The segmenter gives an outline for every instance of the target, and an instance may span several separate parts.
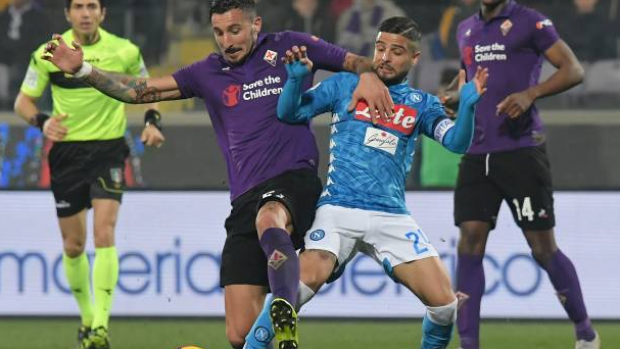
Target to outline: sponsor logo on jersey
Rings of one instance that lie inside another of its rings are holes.
[[[540,21],[536,23],[536,27],[538,30],[542,30],[545,27],[550,27],[554,25],[550,19],[546,19],[541,21]]]
[[[399,139],[398,137],[386,131],[372,127],[367,127],[366,133],[364,141],[364,145],[384,151],[394,155],[396,151],[398,145]]]
[[[506,61],[507,59],[506,48],[505,44],[496,43],[485,45],[475,45],[473,49],[474,57],[475,62],[480,63],[480,62],[497,61]]]
[[[466,38],[467,37],[471,36],[471,29],[468,29],[465,34]]]
[[[405,105],[394,105],[394,116],[390,122],[386,122],[382,120],[378,120],[378,124],[392,130],[400,132],[406,135],[411,135],[414,129],[418,111]],[[365,101],[359,101],[356,107],[355,114],[355,119],[363,121],[371,122],[372,119],[368,105]]]
[[[270,267],[277,270],[288,258],[285,254],[275,249],[269,258],[268,263],[269,267]]]
[[[312,232],[309,237],[313,241],[318,241],[324,238],[325,237],[325,233],[324,230],[319,229]]]
[[[274,51],[270,50],[266,50],[265,54],[263,59],[268,63],[274,67],[275,67],[277,63],[277,59],[278,53]]]
[[[239,102],[241,89],[241,86],[236,84],[231,84],[223,91],[222,96],[223,104],[228,107],[232,107],[236,106]]]
[[[500,29],[501,31],[503,36],[506,36],[513,26],[513,23],[508,19],[507,19],[500,25]]]

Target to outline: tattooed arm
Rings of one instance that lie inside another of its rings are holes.
[[[42,58],[51,62],[62,71],[74,75],[108,96],[126,103],[138,104],[179,99],[183,98],[175,79],[171,76],[156,78],[143,78],[115,73],[106,72],[91,66],[83,61],[83,52],[79,43],[73,42],[74,48],[69,47],[60,35],[55,34],[52,41],[47,44]]]
[[[84,81],[103,93],[113,98],[124,102],[133,104],[152,103],[162,101],[175,100],[183,98],[179,89],[176,81],[171,75],[163,77],[143,78],[103,71],[93,67],[91,73],[84,78]]]

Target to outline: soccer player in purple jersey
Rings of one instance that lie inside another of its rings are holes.
[[[515,222],[522,230],[532,251],[533,257],[548,274],[560,300],[575,328],[577,349],[600,348],[600,340],[587,315],[577,274],[573,265],[557,246],[553,229],[555,222],[550,167],[545,148],[545,137],[542,123],[534,103],[536,99],[562,92],[580,83],[583,79],[583,70],[572,51],[559,37],[551,21],[543,15],[512,0],[481,0],[481,10],[459,24],[457,34],[462,63],[470,80],[479,65],[489,69],[488,91],[477,105],[476,129],[472,146],[462,159],[455,194],[455,222],[460,228],[460,239],[458,245],[457,292],[461,302],[457,323],[463,349],[479,349],[480,302],[485,289],[483,259],[487,238],[494,227],[501,203],[504,199],[511,209]],[[542,60],[546,59],[558,69],[551,77],[539,83]]]
[[[293,45],[306,46],[313,57],[316,69],[343,70],[361,73],[360,82],[351,107],[360,99],[366,99],[374,116],[389,119],[393,105],[386,87],[372,70],[372,62],[309,35],[293,32],[259,34],[262,21],[256,14],[254,0],[212,0],[210,12],[215,38],[221,51],[165,77],[142,79],[104,72],[83,61],[80,47],[70,48],[57,35],[47,46],[48,59],[63,71],[74,75],[111,97],[130,103],[141,103],[199,97],[204,100],[227,164],[232,206],[232,211],[225,224],[227,236],[222,256],[220,283],[224,287],[227,337],[234,348],[242,348],[245,337],[262,307],[268,287],[274,295],[272,306],[273,321],[286,324],[276,335],[285,339],[296,338],[296,314],[292,306],[296,301],[299,278],[299,264],[295,250],[301,246],[305,232],[309,229],[314,217],[315,205],[321,191],[321,183],[317,176],[318,150],[309,125],[291,125],[280,122],[276,114],[277,102],[286,78],[286,71],[281,59]],[[312,85],[312,75],[304,80],[304,90]]]

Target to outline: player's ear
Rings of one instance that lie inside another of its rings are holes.
[[[252,23],[252,27],[254,31],[254,32],[259,33],[262,27],[262,17],[260,16],[255,16],[255,17]]]
[[[67,22],[69,23],[71,22],[69,14],[69,10],[68,8],[64,8],[64,12],[65,16]]]
[[[416,66],[418,63],[421,53],[422,52],[417,49],[414,49],[416,50],[412,53],[411,60],[412,66]]]
[[[104,6],[101,10],[101,21],[102,23],[105,19],[107,11],[107,8],[105,7]]]

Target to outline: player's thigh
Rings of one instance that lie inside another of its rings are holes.
[[[439,257],[433,256],[401,264],[394,267],[394,276],[420,299],[426,306],[441,306],[453,302],[455,298],[447,272]]]
[[[525,231],[549,230],[554,227],[555,221],[552,182],[550,164],[546,152],[545,145],[534,147],[529,147],[498,154],[497,161],[499,170],[494,175],[494,180],[501,189],[505,199],[509,206],[516,224]]]
[[[243,343],[245,337],[249,331],[258,315],[262,309],[267,290],[265,286],[247,285],[237,284],[239,285],[227,285],[224,290],[226,325],[226,331],[228,339],[232,342]]]
[[[99,248],[106,247],[110,247],[115,245],[115,234],[114,234],[121,202],[111,199],[93,199],[92,203],[94,214],[94,228],[95,246]]]
[[[356,254],[356,242],[361,240],[368,226],[366,222],[368,222],[367,211],[354,209],[331,205],[323,205],[316,210],[316,217],[308,233],[305,237],[305,251],[302,256],[308,251],[321,251],[319,255],[309,255],[318,258],[332,255],[334,263],[330,263],[327,258],[323,258],[320,269],[312,266],[308,267],[308,272],[312,271],[317,279],[316,282],[321,284],[329,279],[329,282],[335,281],[342,273],[347,263]],[[306,276],[306,281],[311,281],[310,276],[310,272]],[[304,280],[303,269],[301,278]],[[331,269],[327,268],[331,265]]]
[[[63,250],[69,257],[73,258],[78,256],[84,252],[84,250],[87,238],[87,218],[87,209],[82,209],[84,210],[67,217],[59,217],[58,220],[63,240]]]
[[[485,222],[491,225],[491,229],[495,227],[497,217],[502,201],[502,195],[498,187],[489,179],[489,174],[492,170],[490,161],[493,155],[484,154],[478,155],[467,154],[463,156],[459,165],[459,172],[454,197],[454,215],[455,225],[459,226],[464,222],[476,221],[477,222]]]
[[[263,206],[274,201],[282,205],[276,205],[276,207],[284,207],[288,216],[286,227],[291,232],[291,239],[296,248],[301,248],[303,244],[305,234],[310,228],[315,217],[316,205],[322,189],[322,185],[315,171],[307,169],[301,169],[288,171],[260,185],[252,190],[252,195],[256,196],[256,212],[260,212]],[[258,230],[264,229],[264,225],[260,227],[257,225]]]

